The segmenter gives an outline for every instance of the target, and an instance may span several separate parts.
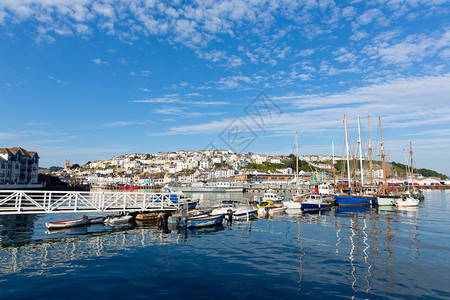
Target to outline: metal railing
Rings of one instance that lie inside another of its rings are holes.
[[[97,212],[101,212],[150,211],[154,211],[175,210],[179,208],[178,199],[173,194],[163,193],[120,192],[88,192],[66,191],[44,191],[0,190],[0,214],[26,214],[49,213]]]

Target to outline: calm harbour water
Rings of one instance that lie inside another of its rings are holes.
[[[292,299],[301,297],[326,298],[450,298],[450,191],[425,191],[425,200],[416,208],[403,209],[368,207],[339,207],[322,213],[307,213],[295,211],[272,218],[232,223],[216,228],[182,231],[172,227],[170,233],[150,224],[144,227],[116,228],[105,226],[82,227],[54,234],[46,234],[45,222],[68,219],[80,215],[34,215],[0,216],[0,295],[5,299],[34,298],[57,299],[72,299],[83,297],[98,299],[123,297],[130,298],[219,299],[228,298],[248,299],[273,298]],[[201,197],[204,204],[213,204],[225,199],[241,199],[242,193],[193,195]]]

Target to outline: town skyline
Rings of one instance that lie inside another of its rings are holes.
[[[383,140],[388,160],[402,163],[412,141],[415,166],[450,175],[448,152],[450,145],[450,30],[448,3],[439,1],[380,1],[343,3],[331,1],[221,1],[165,2],[133,0],[95,1],[78,0],[65,3],[58,0],[32,0],[24,2],[10,1],[0,4],[0,42],[2,46],[0,81],[0,95],[4,114],[0,137],[1,147],[22,147],[39,153],[41,167],[61,166],[67,158],[82,165],[89,160],[102,159],[126,153],[152,153],[185,149],[229,149],[235,151],[286,155],[293,154],[295,132],[299,132],[299,153],[331,155],[333,142],[336,155],[345,155],[344,114],[347,118],[350,148],[358,139],[358,114],[361,118],[361,137],[364,153],[368,148],[369,131],[367,118],[370,113],[372,146],[378,152],[380,147],[379,116],[381,120]]]

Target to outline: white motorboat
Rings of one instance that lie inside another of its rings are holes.
[[[117,216],[107,216],[104,221],[105,224],[110,226],[127,223],[132,221],[134,217],[131,215],[119,215]]]
[[[267,191],[269,192],[264,193],[263,198],[262,196],[262,201],[271,201],[278,202],[283,200],[283,197],[279,196],[276,194],[271,190]]]
[[[325,197],[321,195],[312,194],[310,195],[309,195],[303,200],[302,205],[302,209],[305,210],[313,210],[330,208],[332,204],[331,199],[330,197]]]
[[[224,214],[226,218],[231,214],[234,220],[248,220],[256,217],[257,209],[253,208],[248,205],[243,204],[241,201],[231,201],[227,200],[223,201],[221,205],[212,209],[211,214],[215,215],[220,214]]]
[[[278,214],[282,213],[286,211],[288,207],[287,207],[280,203],[281,204],[276,203],[273,201],[263,201],[258,204],[258,215],[261,216],[266,216],[267,214],[271,215]]]
[[[399,207],[411,207],[418,206],[418,205],[420,201],[419,199],[411,198],[413,197],[408,197],[403,195],[402,197],[395,201],[395,205]]]

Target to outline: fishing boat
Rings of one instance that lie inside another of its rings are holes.
[[[323,183],[318,185],[318,194],[323,195],[330,195],[334,194],[334,189],[333,185],[325,183]]]
[[[259,210],[254,208],[248,207],[238,207],[233,213],[233,219],[236,220],[250,220],[256,218],[258,211]]]
[[[331,208],[332,202],[331,204],[330,198],[325,197],[321,195],[317,195],[313,194],[309,195],[302,201],[301,206],[302,210],[314,210]]]
[[[408,197],[404,195],[402,195],[399,199],[395,201],[395,205],[399,207],[411,207],[418,206],[420,200],[410,197]]]
[[[272,201],[276,202],[281,201],[284,199],[280,196],[279,196],[276,194],[271,190],[270,190],[265,193],[264,194],[261,201]]]
[[[127,223],[132,221],[134,217],[131,215],[113,215],[111,216],[107,216],[104,221],[104,223],[111,226],[112,225],[122,224]]]
[[[79,226],[86,225],[90,222],[89,221],[87,216],[84,216],[83,218],[71,220],[55,222],[49,222],[45,223],[45,224],[48,229],[51,229],[66,228]]]
[[[267,201],[262,201],[257,205],[258,211],[258,215],[263,216],[267,215],[267,214],[271,215],[278,214],[285,212],[288,208],[282,204],[276,203],[275,202],[270,200],[265,200]]]
[[[210,213],[212,215],[224,214],[227,219],[231,216],[235,220],[247,220],[255,218],[257,214],[257,209],[251,207],[247,202],[247,206],[241,201],[228,200],[224,200],[219,206],[213,207]]]
[[[225,216],[224,214],[216,215],[211,215],[207,214],[205,215],[201,215],[197,216],[189,217],[183,220],[182,218],[178,224],[182,225],[188,228],[194,228],[209,227],[216,226],[222,224]]]
[[[381,195],[376,198],[376,204],[379,206],[391,206],[395,205],[396,201],[400,199],[400,196],[392,195]]]

